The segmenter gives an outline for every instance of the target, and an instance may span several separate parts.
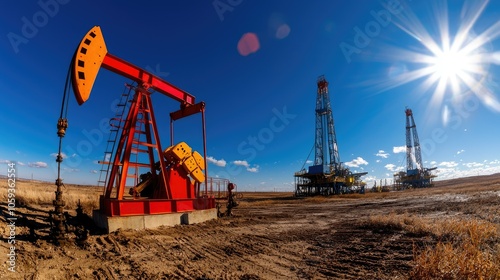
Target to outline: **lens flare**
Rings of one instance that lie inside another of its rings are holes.
[[[472,30],[477,29],[476,24],[488,4],[488,0],[476,1],[465,1],[457,24],[449,21],[447,2],[443,1],[433,2],[434,8],[433,12],[436,19],[436,25],[426,22],[425,26],[406,4],[404,9],[393,22],[400,29],[410,36],[414,44],[405,49],[398,47],[391,48],[385,56],[407,66],[408,70],[395,75],[391,75],[388,80],[377,82],[377,85],[382,92],[418,80],[422,82],[417,89],[421,92],[433,92],[430,102],[431,108],[442,107],[446,96],[456,103],[467,94],[473,94],[487,107],[496,112],[500,112],[500,104],[493,90],[499,90],[490,73],[490,66],[499,62],[499,53],[491,50],[491,43],[500,36],[500,20],[496,22],[477,34]],[[451,34],[450,29],[451,24],[457,26],[456,31]],[[437,36],[432,36],[430,30],[435,30],[437,26]]]

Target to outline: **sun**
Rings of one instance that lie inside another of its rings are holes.
[[[458,23],[450,22],[448,18],[448,10],[444,0],[445,5],[436,5],[432,16],[436,19],[435,23],[427,20],[425,26],[419,17],[412,12],[409,6],[405,7],[404,11],[397,15],[393,23],[409,36],[410,43],[406,49],[399,47],[388,48],[387,54],[388,60],[394,60],[395,65],[403,65],[403,71],[391,71],[392,75],[377,84],[380,91],[386,91],[412,82],[419,81],[415,90],[419,93],[432,92],[429,109],[433,110],[442,106],[445,100],[451,100],[456,103],[466,95],[472,94],[493,111],[500,112],[500,103],[497,98],[496,92],[500,91],[500,87],[492,81],[493,75],[490,71],[490,65],[500,64],[500,51],[491,50],[492,42],[500,37],[500,20],[489,26],[480,33],[476,33],[476,24],[486,7],[489,1],[485,0],[469,1],[465,0]],[[452,33],[450,25],[457,26]],[[438,30],[432,33],[428,30]]]
[[[433,68],[434,74],[438,76],[440,80],[441,79],[454,79],[464,75],[467,70],[472,68],[472,65],[469,65],[470,58],[468,56],[456,51],[451,50],[447,50],[439,53],[435,55],[433,63]]]

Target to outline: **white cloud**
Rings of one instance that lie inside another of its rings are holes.
[[[8,164],[12,161],[9,160],[0,160],[0,164]]]
[[[48,164],[44,162],[32,162],[28,163],[29,168],[30,167],[37,168],[47,168],[48,166]]]
[[[247,168],[247,171],[254,173],[257,173],[259,170],[259,166],[254,166],[256,167]]]
[[[377,177],[375,176],[368,175],[364,177],[363,181],[367,182],[368,181],[372,181],[377,180]]]
[[[21,166],[25,166],[25,163],[21,162],[17,162],[17,164]]]
[[[462,164],[469,168],[476,167],[480,167],[484,166],[484,164],[475,162],[471,162],[473,163],[468,163]]]
[[[383,150],[379,150],[377,154],[375,154],[376,156],[384,158],[388,158],[389,154],[387,153]]]
[[[98,172],[97,170],[91,170],[88,172],[95,174],[99,173]]]
[[[378,159],[377,158],[376,163],[380,163],[382,161]]]
[[[351,160],[353,161],[347,162],[346,161],[345,165],[352,168],[355,167],[359,167],[361,165],[368,165],[368,162],[362,158],[360,157],[356,157],[358,158]]]
[[[396,146],[398,147],[393,147],[393,153],[401,153],[406,152],[406,146]]]
[[[465,177],[483,175],[487,175],[491,174],[498,173],[500,172],[500,166],[487,167],[483,166],[481,167],[472,168],[464,170],[460,170],[456,168],[440,168],[437,170],[438,176],[435,180],[444,180],[448,179]]]
[[[446,162],[442,162],[438,165],[441,166],[443,166],[449,168],[455,167],[458,166],[458,163],[454,162],[455,161],[448,162],[444,161]]]
[[[437,162],[436,161],[432,161],[431,160],[430,165],[434,165],[433,166],[437,164]]]
[[[223,159],[218,160],[210,156],[208,158],[207,156],[207,161],[217,166],[221,167],[225,167],[226,165],[226,161]]]
[[[307,159],[306,164],[311,164],[314,162],[312,160],[308,160]]]
[[[500,162],[499,160],[496,160],[489,162],[489,164],[499,164]]]
[[[456,155],[457,154],[458,155],[466,151],[462,149],[462,150],[457,151]]]
[[[232,162],[235,165],[242,166],[246,167],[246,170],[253,173],[257,173],[259,170],[259,166],[257,165],[250,167],[250,164],[245,160],[236,160]]]
[[[249,165],[247,161],[245,160],[237,160],[233,161],[233,164],[246,167],[249,167]]]
[[[388,170],[392,172],[404,171],[403,170],[405,169],[402,166],[398,167],[396,165],[392,164],[386,164],[384,167]]]

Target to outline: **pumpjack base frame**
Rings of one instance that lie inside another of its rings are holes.
[[[93,220],[98,227],[105,229],[108,233],[120,229],[138,229],[155,228],[161,226],[172,226],[182,224],[191,224],[203,222],[217,218],[217,210],[215,207],[215,197],[208,197],[181,199],[106,199],[101,195],[100,202],[100,209],[93,211]]]
[[[199,210],[203,210],[215,208],[215,197],[186,198],[184,199],[150,199],[146,198],[142,199],[108,199],[101,196],[100,201],[100,212],[103,214],[111,217],[116,216],[152,215]]]
[[[104,230],[108,233],[114,232],[120,229],[133,229],[135,230],[156,228],[162,226],[167,226],[184,225],[200,223],[211,220],[217,219],[217,211],[216,207],[211,209],[197,210],[182,212],[176,212],[163,214],[124,216],[108,216],[97,210],[93,210],[93,220],[96,225]]]

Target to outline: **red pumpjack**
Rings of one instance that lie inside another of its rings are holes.
[[[215,208],[215,199],[205,184],[204,191],[200,186],[207,176],[206,159],[205,102],[195,103],[195,97],[158,77],[128,62],[108,53],[100,27],[95,25],[84,37],[78,47],[74,56],[71,73],[71,80],[76,98],[80,106],[87,101],[100,68],[104,68],[134,81],[137,85],[133,87],[135,92],[125,119],[119,121],[123,124],[114,152],[114,157],[102,164],[109,164],[109,173],[106,177],[104,194],[100,198],[100,213],[109,216],[125,216],[155,214],[162,214]],[[186,168],[186,162],[167,157],[167,149],[164,153],[161,146],[150,94],[155,91],[161,93],[180,102],[180,110],[170,113],[170,127],[171,145],[169,149],[175,148],[184,149],[181,144],[180,148],[174,145],[173,139],[174,133],[173,124],[176,120],[196,114],[201,113],[203,145],[203,157],[199,157],[197,163],[199,167]],[[152,193],[148,198],[124,197],[127,179],[139,175],[131,173],[128,169],[141,167],[148,170],[154,184]],[[140,152],[147,154],[148,161],[139,163],[131,160],[131,154]],[[198,173],[194,180],[191,171]],[[141,138],[137,137],[138,133],[146,136]]]

